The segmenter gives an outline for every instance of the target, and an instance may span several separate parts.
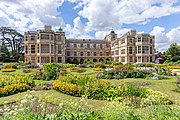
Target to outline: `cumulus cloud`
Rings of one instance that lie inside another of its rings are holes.
[[[80,17],[77,17],[73,20],[74,26],[69,25],[71,24],[66,24],[64,31],[66,32],[67,39],[68,38],[94,38],[92,36],[88,35],[88,33],[84,30],[85,28],[83,27],[85,27],[82,23]]]
[[[88,19],[87,26],[86,26],[88,30],[99,30],[110,29],[111,27],[119,29],[120,28],[122,24],[134,24],[132,23],[146,24],[151,21],[152,18],[159,18],[165,16],[166,16],[180,12],[180,6],[176,5],[177,6],[173,5],[179,2],[179,0],[105,0],[107,1],[101,0],[68,0],[71,1],[79,3],[74,7],[77,8],[81,8],[81,9],[78,14],[82,17]]]
[[[64,21],[63,20],[60,16],[60,14],[57,10],[57,8],[61,6],[64,1],[65,0],[42,0],[34,0],[36,1],[30,0],[21,0],[19,3],[19,0],[1,0],[0,3],[0,17],[1,19],[0,26],[9,26],[19,30],[19,31],[23,32],[29,30],[34,30],[45,25],[61,26],[64,25]]]
[[[157,26],[156,25],[150,33],[151,35],[155,35],[155,43],[156,41],[155,45],[157,50],[160,51],[164,51],[168,49],[170,45],[170,44],[175,43],[176,43],[180,44],[180,26],[172,29],[168,32],[165,32],[165,28],[163,27]]]

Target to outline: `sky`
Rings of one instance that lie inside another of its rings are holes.
[[[60,26],[65,32],[67,38],[83,38],[102,39],[113,29],[117,33],[119,37],[128,31],[132,29],[136,29],[137,33],[148,33],[155,36],[155,42],[156,50],[164,52],[163,51],[167,50],[171,43],[176,43],[180,44],[180,0],[0,0],[0,26],[7,27],[11,27],[18,30],[19,32],[23,33],[26,31],[31,31],[39,29],[43,29],[44,25],[52,25],[55,32]]]

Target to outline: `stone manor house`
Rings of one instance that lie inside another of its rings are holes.
[[[58,63],[62,62],[63,63],[81,63],[86,60],[90,60],[94,62],[114,60],[120,62],[125,63],[134,62],[132,63],[153,62],[154,60],[154,49],[155,37],[148,34],[137,34],[135,30],[132,30],[128,32],[121,37],[118,38],[116,33],[112,30],[109,34],[105,36],[105,38],[100,40],[92,39],[70,39],[66,38],[65,33],[60,29],[56,32],[52,30],[51,26],[44,26],[46,27],[42,30],[32,31],[25,32],[24,42],[25,60],[26,63],[30,62],[34,64],[41,65],[47,63],[57,62]]]

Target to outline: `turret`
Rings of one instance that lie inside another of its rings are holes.
[[[110,33],[111,34],[106,35],[105,39],[109,42],[114,41],[117,37],[117,35],[113,29]]]

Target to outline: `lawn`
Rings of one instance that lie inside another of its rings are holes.
[[[176,85],[177,80],[175,76],[171,76],[173,77],[169,77],[169,79],[160,80],[156,80],[140,79],[128,78],[128,79],[112,80],[107,80],[115,84],[119,84],[124,82],[128,82],[132,83],[137,82],[135,83],[139,82],[138,83],[146,82],[150,83],[150,85],[146,86],[154,90],[159,91],[168,95],[171,100],[175,102],[179,105],[180,105],[180,93],[176,92],[175,90],[179,88]]]

